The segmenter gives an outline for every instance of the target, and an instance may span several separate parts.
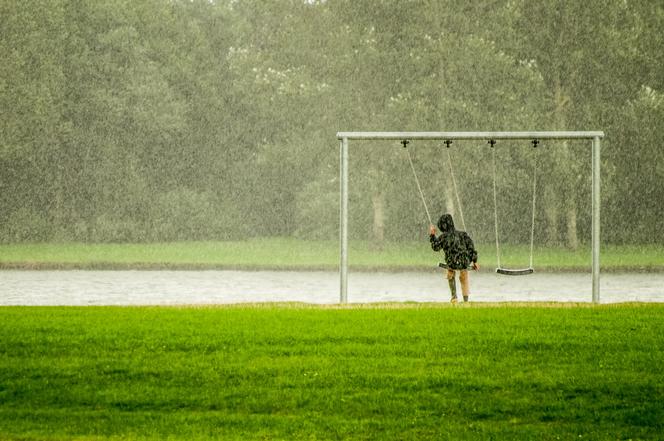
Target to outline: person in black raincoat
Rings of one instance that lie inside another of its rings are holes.
[[[438,221],[438,227],[441,233],[437,237],[435,226],[431,224],[429,229],[431,248],[436,252],[442,249],[445,255],[445,263],[447,268],[447,272],[446,276],[448,281],[451,293],[451,303],[457,303],[457,296],[455,275],[458,270],[464,302],[468,302],[470,292],[469,285],[468,268],[478,270],[479,266],[477,262],[478,258],[478,254],[470,237],[465,231],[456,230],[454,224],[451,214],[442,214]]]

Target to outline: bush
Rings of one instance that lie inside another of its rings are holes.
[[[91,242],[109,243],[136,242],[144,238],[142,231],[141,225],[135,221],[123,219],[119,219],[107,214],[103,214],[97,217],[91,229]]]
[[[242,220],[241,213],[232,201],[219,198],[208,192],[198,192],[188,189],[179,189],[158,195],[151,210],[149,235],[154,241],[220,240],[229,240],[244,237],[247,233],[247,228]]]
[[[44,242],[49,240],[51,235],[51,228],[49,223],[45,216],[37,210],[31,207],[20,207],[9,215],[5,225],[0,232],[0,239],[5,243],[28,242]]]
[[[315,181],[305,186],[296,196],[296,228],[294,232],[294,237],[309,239],[332,239],[336,238],[338,234],[339,214],[339,191],[336,185],[329,185],[323,182]],[[334,186],[334,190],[330,189]]]

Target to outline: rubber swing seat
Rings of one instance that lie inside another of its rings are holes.
[[[448,265],[446,263],[442,262],[440,262],[439,264],[438,262],[438,267],[445,269],[449,269]],[[473,270],[472,266],[470,266],[466,269],[469,270]]]
[[[516,269],[512,269],[496,268],[496,273],[504,275],[509,275],[513,276],[526,275],[532,274],[534,272],[533,268]]]

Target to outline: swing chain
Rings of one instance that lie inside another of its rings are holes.
[[[411,157],[410,152],[407,148],[407,146],[410,142],[409,140],[405,139],[401,141],[403,146],[406,151],[407,157],[419,192],[430,226],[432,223],[432,221],[424,195]]]
[[[454,192],[456,199],[457,206],[461,220],[461,226],[462,224],[463,231],[467,231],[459,194],[455,177],[454,172],[454,168],[452,164],[452,160],[449,148],[453,141],[451,140],[445,140],[444,142],[447,147],[446,151],[450,173],[452,180]]]

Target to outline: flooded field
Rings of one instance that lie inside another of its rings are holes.
[[[225,304],[257,302],[301,302],[317,304],[333,304],[339,302],[339,277],[337,272],[220,271],[9,271],[0,271],[0,305],[158,305]],[[591,274],[560,274],[542,273],[517,277],[503,276],[487,271],[471,274],[471,301],[483,302],[525,301],[591,302]],[[348,302],[353,303],[392,302],[446,302],[450,299],[447,283],[440,272],[364,273],[349,273]],[[600,303],[632,302],[664,302],[664,274],[612,274],[601,274]]]

